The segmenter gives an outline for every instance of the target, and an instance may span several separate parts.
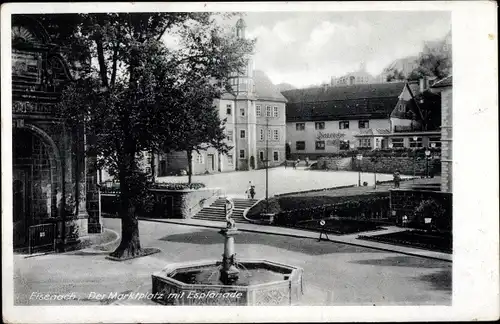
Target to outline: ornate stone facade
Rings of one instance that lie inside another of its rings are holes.
[[[28,236],[31,226],[43,224],[56,224],[56,249],[63,251],[75,245],[90,233],[100,233],[102,229],[100,214],[99,193],[96,185],[97,173],[92,167],[96,160],[85,156],[86,140],[83,125],[76,127],[68,127],[56,113],[55,108],[59,100],[62,85],[73,79],[67,64],[58,47],[52,43],[43,26],[36,20],[24,15],[15,15],[12,20],[12,105],[13,127],[13,198],[14,248],[23,249],[30,244]]]

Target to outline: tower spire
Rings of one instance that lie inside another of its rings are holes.
[[[236,24],[236,34],[237,38],[242,39],[244,39],[245,38],[245,34],[246,24],[242,16],[241,15]]]

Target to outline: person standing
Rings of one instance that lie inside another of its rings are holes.
[[[254,199],[256,193],[255,190],[255,186],[253,185],[251,185],[249,190],[250,198],[253,199]]]
[[[250,180],[249,183],[247,190],[246,189],[245,193],[248,199],[252,198],[251,197],[251,193],[252,183]]]
[[[393,176],[394,180],[394,187],[396,188],[400,188],[400,174],[398,170],[396,170]]]

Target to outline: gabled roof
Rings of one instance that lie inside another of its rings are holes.
[[[287,114],[287,121],[302,121],[367,118],[388,118],[398,101],[398,96],[400,95],[405,83],[403,82],[394,82],[392,83],[368,84],[359,84],[355,85],[323,88],[323,87],[304,89],[291,90],[282,92],[288,101],[286,106]],[[419,88],[418,84],[414,83],[410,83],[409,85],[413,92],[418,92]]]
[[[453,82],[451,74],[450,76],[444,78],[440,80],[439,80],[432,85],[431,88],[447,87],[452,86]]]
[[[261,100],[265,100],[286,102],[287,100],[280,92],[278,89],[264,72],[259,70],[255,70],[253,76],[254,81],[256,98]]]

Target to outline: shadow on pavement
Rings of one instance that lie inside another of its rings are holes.
[[[306,238],[300,238],[286,237],[269,234],[261,234],[244,232],[240,232],[235,238],[236,245],[245,244],[258,244],[270,246],[295,252],[298,252],[310,255],[320,255],[336,253],[384,253],[373,249],[353,246],[345,244],[323,241],[318,243],[316,239]],[[197,232],[192,233],[172,234],[158,239],[162,241],[205,245],[216,244],[223,244],[223,237],[215,230],[209,230],[205,229]]]
[[[418,280],[427,282],[436,290],[452,292],[452,277],[451,268],[449,271],[445,270],[440,271],[435,273],[424,275],[421,276],[417,278]]]
[[[409,267],[422,268],[447,268],[451,269],[451,264],[444,261],[440,261],[436,260],[418,257],[410,256],[394,256],[380,259],[361,260],[351,261],[350,263],[362,264],[364,265],[387,266]]]

